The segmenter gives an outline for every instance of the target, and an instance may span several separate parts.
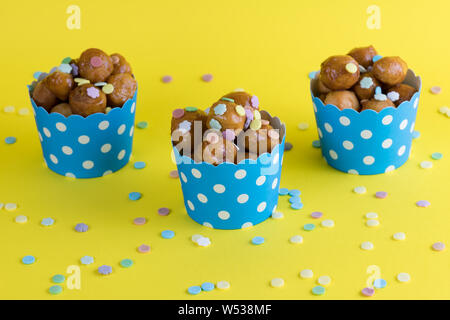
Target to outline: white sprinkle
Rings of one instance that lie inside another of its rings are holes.
[[[198,234],[194,234],[193,236],[192,234],[191,240],[196,243],[197,243],[198,240],[204,236]]]
[[[274,219],[280,219],[284,217],[283,213],[279,212],[274,212],[271,217]]]
[[[275,278],[271,280],[270,285],[273,287],[282,287],[284,284],[284,280],[281,278]]]
[[[15,111],[15,107],[13,106],[7,106],[3,108],[3,111],[6,113],[14,113]]]
[[[2,209],[4,205],[3,203],[0,203],[0,209]]]
[[[296,244],[303,243],[303,237],[300,235],[295,235],[293,236],[289,239],[290,243]]]
[[[368,241],[364,242],[361,245],[361,249],[366,250],[372,250],[374,247],[373,243],[372,243]]]
[[[397,280],[400,282],[406,282],[410,281],[411,278],[409,274],[407,273],[399,273],[397,276]]]
[[[15,217],[15,222],[18,223],[22,224],[27,222],[28,220],[28,218],[27,217],[23,215],[18,215],[20,216]]]
[[[326,276],[322,276],[318,278],[317,282],[321,285],[325,285],[325,286],[330,284],[331,283],[331,279],[330,277],[325,275]]]
[[[210,245],[211,245],[211,243],[210,239],[206,237],[202,237],[197,240],[197,244],[202,247],[206,247]]]
[[[443,106],[439,108],[439,112],[442,114],[447,114],[450,110],[447,106]]]
[[[367,191],[366,187],[362,186],[357,186],[359,187],[355,187],[353,191],[358,194],[365,194]]]
[[[393,237],[394,240],[402,241],[406,239],[406,237],[405,233],[401,232],[398,232],[394,234]]]
[[[309,269],[305,269],[301,271],[299,275],[300,275],[300,277],[305,279],[310,278],[314,277],[313,276],[313,271]]]
[[[374,99],[378,101],[385,101],[387,100],[387,96],[383,94],[379,93],[381,94],[376,94],[374,95]]]
[[[21,108],[20,110],[19,108],[18,114],[22,116],[30,115],[28,114],[30,113],[28,108]]]
[[[390,91],[392,92],[387,93],[387,97],[393,102],[398,101],[400,97],[399,93],[395,91]]]
[[[420,163],[420,167],[424,169],[429,169],[433,167],[433,163],[429,161],[423,161]]]
[[[307,130],[309,128],[309,124],[307,123],[302,123],[304,122],[298,124],[298,129],[303,130]]]
[[[227,281],[219,281],[218,283],[217,281],[216,287],[219,289],[226,290],[224,289],[229,289],[230,287],[230,283]]]
[[[322,226],[327,228],[331,228],[334,227],[335,224],[333,220],[327,219],[328,220],[323,220],[321,223]]]
[[[380,225],[378,224],[380,224],[378,220],[372,219],[370,219],[366,221],[366,225],[369,227],[376,227]]]
[[[5,210],[9,211],[13,211],[17,209],[17,204],[13,203],[6,203],[5,206]]]
[[[378,214],[374,212],[370,212],[368,213],[364,216],[368,219],[376,219],[378,218]]]

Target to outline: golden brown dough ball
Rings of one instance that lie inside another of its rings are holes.
[[[355,93],[360,100],[370,99],[374,96],[376,87],[381,85],[380,84],[376,78],[369,72],[365,73],[362,73],[358,82],[352,88]]]
[[[238,146],[240,150],[244,150],[248,152],[253,153],[260,155],[267,152],[271,152],[274,147],[279,144],[280,138],[278,130],[276,130],[270,125],[268,121],[262,119],[262,124],[260,129],[256,130],[250,129],[241,132],[237,140]],[[241,146],[242,143],[245,146]]]
[[[41,81],[39,82],[38,82],[32,93],[32,97],[35,102],[37,106],[41,106],[42,107],[48,111],[55,105],[57,104],[57,98],[47,87],[44,82],[45,81]]]
[[[125,102],[133,97],[136,90],[137,86],[136,82],[132,75],[128,73],[121,73],[110,76],[106,81],[114,86],[113,92],[107,95],[108,105],[115,107],[122,107]]]
[[[388,98],[394,102],[396,106],[400,105],[402,102],[410,100],[416,91],[416,89],[406,84],[398,84],[388,90]]]
[[[127,73],[132,74],[132,70],[130,65],[123,56],[117,53],[111,55],[111,59],[113,64],[113,70],[112,75],[116,74]]]
[[[69,96],[69,103],[73,113],[86,117],[92,114],[97,113],[105,113],[107,99],[105,94],[95,86],[91,84],[86,84],[79,86],[72,90]]]
[[[231,99],[233,100],[235,104],[240,105],[244,107],[251,107],[255,109],[259,109],[259,101],[258,97],[250,94],[244,91],[234,91],[223,96],[222,98],[226,98]]]
[[[51,109],[51,113],[59,113],[66,117],[68,117],[73,114],[70,106],[68,103],[61,103],[59,104],[58,104]]]
[[[326,95],[327,94],[332,91],[332,90],[325,86],[325,85],[322,80],[321,82],[320,75],[317,80],[317,92],[319,95],[324,94]]]
[[[110,76],[114,69],[113,64],[111,57],[101,50],[99,49],[92,48],[88,49],[82,53],[78,61],[79,74],[83,78],[88,80],[92,83],[103,82]]]
[[[371,45],[367,47],[360,47],[352,49],[348,54],[349,55],[353,57],[360,65],[367,69],[367,68],[373,64],[373,57],[377,55],[375,48]]]
[[[320,78],[324,85],[332,90],[343,90],[351,88],[358,80],[360,75],[359,66],[355,59],[350,56],[346,55],[339,55],[337,56],[333,56],[324,61],[321,65]]]
[[[373,75],[380,81],[388,85],[392,86],[401,83],[405,79],[408,69],[407,64],[399,57],[384,57],[374,63],[372,70]]]
[[[203,141],[202,146],[202,153],[203,161],[215,165],[215,166],[224,162],[235,163],[237,154],[237,149],[236,145],[232,142],[225,139],[221,139],[217,142],[211,143],[208,141]]]
[[[325,105],[330,104],[337,106],[340,110],[347,109],[353,109],[359,111],[359,102],[354,92],[346,90],[341,90],[343,91],[335,91],[331,92],[326,96],[325,101],[324,100]]]
[[[49,75],[43,80],[48,89],[60,100],[67,101],[70,91],[74,88],[75,84],[72,75],[70,74],[59,71],[55,71]]]
[[[385,108],[390,107],[395,107],[394,103],[390,100],[389,99],[383,100],[379,100],[372,99],[368,100],[361,101],[362,107],[361,111],[368,110],[373,110],[377,112],[379,112]]]

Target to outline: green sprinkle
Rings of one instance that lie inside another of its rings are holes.
[[[220,98],[222,99],[220,100],[227,101],[234,103],[235,102],[234,99],[223,97],[224,98]]]
[[[49,293],[53,295],[57,295],[61,293],[63,289],[62,288],[60,285],[55,285],[49,288]]]
[[[435,153],[434,153],[431,155],[432,159],[437,160],[439,160],[443,158],[443,154],[438,152],[437,152]]]
[[[315,295],[323,295],[325,292],[325,288],[321,286],[317,286],[312,289],[312,293]]]
[[[60,283],[64,283],[65,279],[65,276],[63,275],[57,274],[52,277],[52,282],[59,284]]]
[[[303,227],[304,230],[307,231],[311,231],[315,229],[315,225],[313,224],[305,224]]]
[[[321,146],[320,140],[315,140],[312,142],[312,146],[315,148],[320,148]]]
[[[128,268],[132,266],[133,265],[133,261],[130,259],[122,259],[124,260],[120,261],[120,265],[124,268]]]
[[[148,123],[146,121],[142,121],[137,124],[137,128],[142,129],[144,129],[148,127]]]
[[[64,64],[69,64],[72,60],[72,58],[68,57],[67,57],[63,59],[61,63]]]
[[[193,107],[187,107],[184,109],[188,112],[196,112],[198,109],[199,108]]]

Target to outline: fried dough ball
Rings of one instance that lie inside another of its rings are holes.
[[[55,105],[57,104],[57,98],[47,87],[44,82],[45,81],[41,81],[39,82],[38,82],[32,93],[32,97],[35,102],[37,106],[41,106],[42,107],[48,111]]]
[[[346,55],[339,55],[337,56],[333,56],[324,61],[321,65],[320,78],[324,85],[332,90],[343,90],[351,88],[358,80],[360,75],[359,67],[357,61],[350,56]]]
[[[59,71],[55,71],[49,75],[43,80],[48,89],[61,101],[67,101],[70,92],[75,86],[75,84],[72,75],[70,74]]]
[[[70,106],[68,103],[60,103],[53,107],[50,112],[53,113],[59,113],[66,117],[68,117],[73,114]]]
[[[202,145],[202,159],[206,162],[215,165],[215,166],[224,162],[235,163],[237,154],[237,149],[236,145],[232,142],[228,140],[222,138],[217,142],[212,143],[208,141],[203,141]]]
[[[352,89],[360,100],[364,100],[372,98],[374,96],[376,87],[381,85],[380,84],[376,78],[369,72],[365,73],[362,73],[358,82],[354,85]]]
[[[372,99],[368,100],[361,101],[362,107],[361,111],[368,110],[373,110],[377,112],[379,112],[385,108],[390,107],[395,107],[394,103],[390,100],[389,99],[383,100],[379,100]]]
[[[212,105],[209,112],[206,122],[207,128],[220,130],[231,129],[240,131],[244,129],[244,127],[246,120],[246,115],[244,107],[240,106],[233,102],[220,100]]]
[[[416,91],[416,89],[406,84],[399,84],[389,89],[387,94],[390,99],[394,102],[396,106],[399,106],[402,102],[410,100]]]
[[[88,49],[82,53],[78,61],[79,74],[83,78],[88,80],[92,83],[103,82],[110,76],[114,69],[113,64],[111,57],[101,50],[99,49],[92,48]]]
[[[79,86],[72,90],[69,96],[69,103],[73,113],[78,114],[84,117],[88,116],[95,113],[105,113],[107,100],[106,95],[100,90],[92,84],[84,84]]]
[[[380,81],[388,85],[393,86],[402,83],[406,76],[408,69],[407,64],[399,57],[384,57],[374,63],[372,70],[373,75]]]
[[[348,54],[348,55],[353,57],[359,64],[360,65],[367,69],[369,66],[373,65],[373,57],[377,55],[375,48],[371,45],[367,47],[360,47],[352,49]]]
[[[127,73],[132,74],[132,70],[130,65],[123,56],[117,53],[111,55],[111,59],[113,64],[113,70],[112,75],[124,73]]]
[[[137,87],[137,83],[130,73],[120,73],[108,77],[107,82],[113,85],[114,89],[113,92],[107,95],[108,105],[115,107],[122,107],[124,103],[128,100],[133,98],[135,92]]]
[[[325,99],[324,103],[325,105],[330,104],[337,106],[340,110],[347,109],[353,109],[357,111],[359,111],[359,102],[354,92],[346,90],[341,90],[343,91],[335,91],[328,93]]]
[[[259,101],[258,97],[250,94],[244,91],[235,91],[225,95],[220,99],[224,98],[233,99],[235,104],[240,105],[244,107],[251,107],[255,109],[259,109]]]

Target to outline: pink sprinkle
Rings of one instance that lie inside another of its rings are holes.
[[[386,198],[388,194],[386,193],[388,192],[380,191],[378,192],[376,192],[375,197],[381,199],[382,199]]]
[[[169,176],[170,174],[170,177],[175,179],[179,177],[178,171],[176,170],[171,170]]]
[[[312,212],[311,215],[312,218],[317,219],[321,218],[323,215],[323,213],[321,212]]]
[[[172,76],[168,75],[162,77],[162,82],[165,83],[169,83],[173,80]]]
[[[252,107],[256,108],[257,110],[259,106],[259,100],[257,96],[252,96],[251,101],[251,103]]]
[[[208,82],[212,81],[213,77],[213,75],[211,74],[205,74],[202,76],[202,80],[206,82]]]
[[[184,116],[185,111],[183,110],[185,109],[175,109],[172,114],[173,116],[173,118],[178,119]]]
[[[146,253],[150,252],[151,249],[150,246],[144,244],[142,245],[137,248],[138,252],[142,253]]]
[[[103,62],[101,58],[97,56],[95,56],[91,58],[90,61],[91,66],[93,66],[95,68],[99,67],[103,65]]]
[[[87,89],[87,94],[90,98],[94,99],[98,98],[100,94],[98,89],[94,87],[90,87],[88,88]]]
[[[170,209],[163,207],[158,209],[158,214],[161,216],[165,216],[169,215],[170,211]]]
[[[429,206],[430,206],[430,202],[426,200],[421,200],[417,202],[416,201],[416,205],[419,207],[421,207],[425,208]]]
[[[432,247],[434,251],[443,251],[445,248],[445,244],[442,242],[437,242],[433,244]]]
[[[373,288],[369,288],[367,287],[363,289],[362,289],[361,293],[365,296],[370,297],[374,295],[375,291]]]
[[[436,94],[440,94],[441,92],[441,87],[437,86],[434,86],[430,88],[431,93]]]
[[[139,218],[135,218],[133,222],[136,225],[144,225],[147,221],[146,219],[142,217],[137,217]]]

